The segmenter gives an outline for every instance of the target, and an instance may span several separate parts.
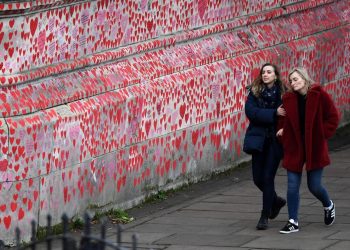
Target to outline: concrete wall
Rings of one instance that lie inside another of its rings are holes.
[[[44,0],[40,1],[24,1],[18,4],[0,3],[0,146],[0,236],[8,244],[13,243],[15,227],[20,227],[24,239],[29,240],[30,222],[33,218],[42,226],[46,225],[45,216],[51,212],[57,224],[63,211],[70,216],[81,214],[88,208],[100,206],[105,209],[113,207],[127,208],[137,204],[148,194],[204,178],[211,173],[225,170],[249,158],[240,150],[247,123],[243,109],[247,93],[245,87],[258,73],[260,66],[265,62],[270,61],[280,66],[284,80],[290,67],[302,65],[308,68],[313,78],[322,84],[332,95],[342,115],[342,125],[350,122],[350,0],[327,0],[311,1],[289,0],[243,0],[239,1],[223,0],[119,0],[73,1]]]

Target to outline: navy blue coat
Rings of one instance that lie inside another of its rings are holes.
[[[272,137],[276,138],[277,115],[276,114],[277,109],[282,103],[281,97],[276,103],[276,108],[265,108],[261,99],[254,96],[250,90],[247,100],[245,104],[245,113],[250,123],[247,129],[244,141],[243,151],[249,154],[252,154],[257,151],[262,152],[264,147],[265,139],[268,137]],[[280,96],[280,93],[277,94]]]

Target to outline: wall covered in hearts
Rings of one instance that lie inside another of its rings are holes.
[[[96,207],[107,209],[113,207],[128,208],[139,203],[150,193],[202,179],[214,172],[224,171],[249,158],[241,150],[242,141],[248,122],[244,114],[244,104],[247,94],[246,87],[258,73],[261,65],[269,60],[279,66],[285,79],[290,68],[301,64],[308,68],[314,80],[321,83],[333,97],[342,116],[342,125],[350,122],[350,0],[329,0],[311,1],[289,0],[243,0],[239,1],[223,0],[212,1],[206,0],[69,0],[38,0],[15,3],[0,3],[0,236],[8,245],[14,242],[14,231],[17,226],[21,229],[23,239],[28,240],[30,233],[30,222],[33,218],[42,226],[46,225],[46,214],[51,213],[56,224],[64,211],[70,216],[82,214],[87,208]]]

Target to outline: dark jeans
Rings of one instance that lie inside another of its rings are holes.
[[[270,213],[272,206],[276,199],[277,195],[275,191],[275,186],[274,182],[276,173],[282,156],[282,150],[281,145],[274,139],[266,140],[263,152],[254,153],[252,156],[252,172],[254,184],[262,191],[263,195],[263,209],[266,213]]]
[[[288,184],[287,197],[288,207],[289,219],[293,219],[298,222],[298,213],[300,198],[299,191],[302,178],[302,173],[293,172],[291,171],[287,171],[288,180]],[[331,205],[331,202],[329,198],[328,194],[326,190],[322,185],[322,180],[323,168],[315,170],[309,171],[307,173],[307,183],[309,191],[319,200],[320,200],[324,207],[327,207]]]

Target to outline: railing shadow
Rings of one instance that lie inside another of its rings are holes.
[[[63,233],[59,235],[52,235],[52,219],[50,215],[47,216],[47,224],[46,237],[42,240],[37,240],[37,228],[35,220],[31,222],[31,239],[29,243],[21,244],[20,229],[16,227],[16,250],[27,250],[29,249],[34,250],[53,250],[53,243],[59,241],[61,242],[61,247],[58,249],[66,250],[105,250],[109,249],[116,250],[124,250],[128,249],[137,250],[137,238],[135,234],[132,235],[131,246],[122,246],[122,228],[118,223],[116,227],[116,243],[113,242],[106,239],[106,222],[103,222],[100,229],[100,235],[98,236],[91,233],[91,217],[86,213],[84,217],[84,225],[82,235],[78,240],[72,236],[69,230],[69,220],[66,214],[63,214],[61,218],[63,227]],[[2,241],[0,241],[0,250],[5,249]],[[57,249],[56,245],[54,249]]]

